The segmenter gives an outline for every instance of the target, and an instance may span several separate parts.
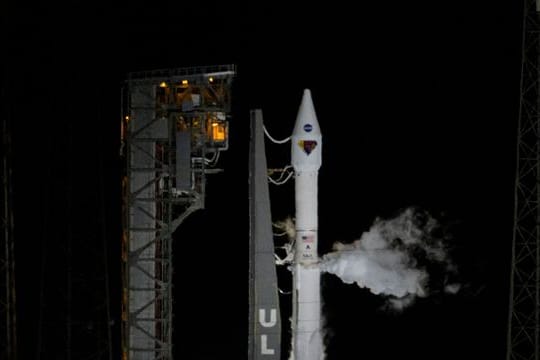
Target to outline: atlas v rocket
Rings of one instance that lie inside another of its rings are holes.
[[[322,341],[320,330],[320,272],[317,249],[318,237],[318,171],[322,162],[322,137],[313,104],[310,91],[305,89],[291,139],[291,160],[295,175],[295,194],[296,216],[295,226],[296,232],[294,265],[293,272],[293,343],[294,360],[319,360],[323,358]]]
[[[291,360],[322,360],[324,356],[321,333],[320,272],[317,248],[318,237],[318,171],[321,165],[322,137],[311,97],[310,91],[305,89],[291,139],[291,159],[295,177],[296,230],[294,250],[294,259],[291,267],[293,275],[292,337]],[[262,114],[261,110],[251,110],[252,134],[250,149],[250,309],[249,360],[280,360],[281,336],[281,324],[273,242],[264,140]]]

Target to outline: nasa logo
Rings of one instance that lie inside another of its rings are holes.
[[[311,132],[313,127],[312,126],[311,124],[305,124],[304,126],[304,130],[307,132]]]

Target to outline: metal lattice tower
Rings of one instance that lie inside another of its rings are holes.
[[[0,245],[0,313],[1,317],[0,330],[0,359],[12,360],[16,359],[17,338],[16,337],[16,316],[15,275],[14,238],[13,195],[12,187],[11,148],[11,135],[9,125],[9,117],[6,109],[2,115],[2,172],[1,176],[2,180],[2,200],[3,200],[1,217],[2,231],[2,237]],[[7,95],[4,92],[1,99],[4,100]],[[3,101],[4,106],[8,104],[8,101]]]
[[[12,156],[11,135],[11,119],[12,111],[10,95],[10,75],[12,71],[11,65],[12,59],[8,54],[4,59],[1,74],[0,87],[1,119],[2,167],[0,175],[2,182],[2,199],[1,222],[2,232],[0,244],[0,359],[13,360],[17,359],[16,303],[15,274],[15,250],[13,202]],[[5,51],[9,49],[11,29],[10,22],[10,9],[7,3],[1,3],[0,8],[0,27]]]
[[[539,89],[540,23],[540,0],[524,0],[524,7],[520,112],[517,145],[517,161],[513,242],[507,344],[507,360],[540,360],[540,186],[540,93]]]
[[[84,154],[73,150],[77,141],[83,142],[83,138],[77,139],[77,129],[72,124],[59,121],[52,133],[45,156],[50,161],[43,179],[43,191],[40,232],[42,237],[41,258],[41,270],[37,281],[40,286],[37,326],[37,345],[35,349],[35,360],[62,359],[112,360],[111,319],[110,309],[107,247],[112,237],[108,230],[105,214],[107,209],[103,159],[105,155],[101,149],[105,146],[98,136],[89,137],[93,151]],[[99,101],[95,112],[88,115],[98,123],[100,118]],[[84,175],[86,183],[93,186],[78,187]]]
[[[231,84],[236,71],[233,64],[205,67],[183,68],[134,73],[129,74],[122,98],[122,151],[126,164],[123,187],[122,277],[123,281],[122,310],[122,360],[172,359],[172,330],[173,326],[172,289],[173,258],[172,249],[172,234],[185,218],[195,211],[204,207],[206,174],[213,172],[220,152],[228,148],[228,121],[231,103]]]

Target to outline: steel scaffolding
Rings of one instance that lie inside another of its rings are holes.
[[[123,284],[122,307],[122,360],[172,359],[172,332],[173,328],[172,289],[173,258],[172,249],[172,233],[194,211],[204,208],[206,174],[217,171],[214,167],[218,160],[220,152],[228,148],[228,123],[231,107],[231,86],[235,71],[234,65],[158,70],[134,73],[130,73],[122,92],[122,154],[125,160],[125,172],[122,183],[123,193],[122,272]]]
[[[12,360],[16,359],[17,340],[16,335],[16,308],[15,283],[14,228],[13,203],[11,155],[11,136],[8,119],[7,109],[2,115],[2,172],[1,176],[2,180],[2,197],[3,203],[1,216],[2,232],[2,241],[0,245],[0,314],[2,318],[0,325],[0,359]],[[3,101],[6,94],[2,93]],[[8,102],[2,102],[7,106]]]
[[[524,0],[524,9],[521,87],[520,112],[517,145],[517,166],[516,175],[514,229],[512,255],[507,348],[507,360],[540,360],[539,338],[540,322],[540,185],[540,125],[539,86],[540,24],[539,20],[540,0]]]
[[[2,145],[2,168],[0,176],[2,180],[2,207],[1,216],[2,236],[0,246],[0,359],[13,360],[17,358],[16,304],[15,279],[15,252],[13,204],[12,154],[11,137],[11,122],[12,108],[10,92],[11,88],[12,58],[8,55],[3,57],[2,76],[0,91],[1,113],[0,113]],[[5,53],[9,53],[10,35],[11,25],[11,8],[3,2],[0,6],[0,26]]]
[[[39,235],[41,239],[41,266],[36,281],[39,286],[37,322],[37,339],[34,359],[63,359],[112,360],[113,352],[112,329],[114,322],[110,312],[109,279],[108,266],[111,234],[108,229],[106,176],[103,161],[106,153],[102,139],[98,136],[88,136],[90,144],[86,143],[72,123],[59,121],[51,131],[52,136],[47,139],[48,144],[43,151],[48,163],[42,178],[43,193],[41,203]],[[99,124],[101,103],[97,97],[95,109],[88,109],[89,117]],[[76,150],[77,141],[85,146],[91,145],[92,151],[85,153]],[[80,174],[84,174],[85,178],[82,186]]]

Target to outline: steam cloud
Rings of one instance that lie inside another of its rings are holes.
[[[445,242],[445,237],[440,225],[429,213],[413,208],[407,208],[395,218],[389,220],[377,219],[368,231],[363,233],[360,239],[350,244],[334,243],[334,251],[323,256],[321,260],[321,270],[338,276],[345,283],[355,283],[360,287],[369,289],[373,294],[387,296],[388,303],[393,309],[400,310],[413,303],[416,297],[426,297],[432,292],[437,291],[452,293],[459,291],[459,284],[447,282],[448,277],[456,273],[456,269],[449,257]],[[444,279],[437,282],[430,278],[431,271]]]

